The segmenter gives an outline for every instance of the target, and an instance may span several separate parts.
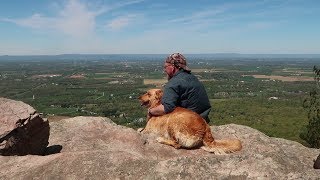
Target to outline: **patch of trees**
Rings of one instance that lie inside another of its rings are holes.
[[[314,74],[314,77],[315,85],[313,89],[310,93],[308,98],[306,98],[303,104],[304,106],[308,111],[308,118],[309,122],[301,134],[300,137],[305,140],[309,143],[311,147],[316,148],[320,148],[320,83],[320,69],[315,66],[314,66],[313,70]]]

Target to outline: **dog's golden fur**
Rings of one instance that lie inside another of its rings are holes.
[[[178,148],[193,148],[200,147],[204,150],[213,153],[218,154],[222,154],[229,153],[241,150],[242,146],[240,141],[236,139],[220,140],[215,140],[212,135],[210,127],[202,117],[196,113],[190,110],[180,107],[176,107],[174,111],[170,113],[160,116],[150,116],[150,118],[148,114],[146,127],[140,132],[145,133],[153,133],[158,135],[157,141],[163,144],[169,145]],[[139,97],[141,104],[147,106],[148,108],[152,108],[160,105],[161,98],[163,93],[161,89],[150,89],[146,93]]]

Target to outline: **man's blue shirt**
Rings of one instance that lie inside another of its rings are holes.
[[[201,115],[205,120],[209,121],[208,115],[211,109],[211,106],[207,94],[203,85],[197,78],[197,77],[190,73],[180,70],[169,80],[165,87],[164,92],[161,103],[163,104],[166,113],[172,112],[177,106],[189,109]]]

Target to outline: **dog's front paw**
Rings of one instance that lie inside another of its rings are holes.
[[[157,142],[168,145],[172,146],[177,149],[180,149],[181,147],[182,146],[175,141],[161,137],[159,137],[155,140],[157,140]]]

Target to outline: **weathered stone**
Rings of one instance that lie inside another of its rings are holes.
[[[4,98],[0,98],[0,155],[25,155],[29,154],[40,155],[44,154],[48,143],[50,126],[49,128],[49,122],[41,118],[34,108],[20,101],[16,101]]]
[[[276,138],[272,138],[254,129],[244,126],[232,124],[212,127],[212,131],[215,138],[239,138],[243,143],[243,150],[232,154],[218,156],[199,149],[188,150],[184,149],[176,149],[172,147],[157,143],[153,136],[141,134],[132,129],[114,124],[110,119],[99,117],[76,117],[51,123],[50,147],[62,147],[61,153],[44,156],[0,156],[0,179],[319,179],[319,170],[312,168],[314,158],[319,154],[319,150],[305,147],[297,142]]]

